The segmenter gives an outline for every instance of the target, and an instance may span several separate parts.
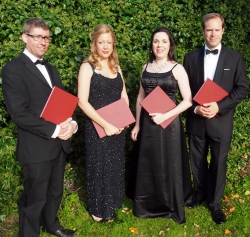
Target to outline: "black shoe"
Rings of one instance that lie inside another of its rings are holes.
[[[196,198],[195,197],[192,201],[192,202],[186,204],[186,206],[190,209],[196,208],[197,206],[201,205],[202,202],[203,201]]]
[[[218,224],[224,224],[226,222],[226,218],[224,213],[223,213],[221,209],[219,209],[217,210],[211,211],[212,218],[215,223]]]
[[[73,237],[76,233],[77,232],[72,230],[66,229],[62,229],[64,228],[60,229],[52,233],[54,236],[63,237]]]

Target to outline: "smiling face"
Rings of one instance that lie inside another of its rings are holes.
[[[208,20],[205,22],[205,26],[202,32],[204,36],[206,44],[208,47],[208,48],[212,50],[218,46],[221,42],[223,33],[224,33],[224,28],[222,28],[222,22],[220,18],[216,17],[217,18],[212,18]]]
[[[152,45],[152,50],[157,60],[161,59],[168,58],[168,54],[170,47],[170,43],[169,38],[167,34],[168,33],[163,32],[159,32],[154,35]]]
[[[96,48],[96,51],[98,55],[101,59],[108,59],[111,54],[113,50],[113,39],[110,33],[103,33],[105,34],[101,34],[97,39],[95,44]]]
[[[46,52],[49,46],[49,43],[46,43],[43,38],[42,41],[39,42],[34,40],[31,36],[29,36],[24,33],[23,32],[22,39],[26,44],[26,49],[32,54],[38,58],[36,59],[41,59]],[[41,28],[32,28],[29,33],[31,35],[39,35],[43,37],[50,37],[50,32],[49,30],[45,30]]]

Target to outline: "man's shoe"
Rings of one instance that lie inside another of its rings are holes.
[[[211,212],[212,217],[213,221],[217,224],[224,224],[226,222],[226,218],[224,213],[223,213],[221,209],[217,209],[219,210],[215,210]]]
[[[190,209],[196,208],[197,206],[201,205],[202,202],[203,201],[196,198],[195,197],[192,201],[192,202],[186,204],[186,206]]]
[[[77,232],[72,230],[66,229],[62,229],[64,228],[60,229],[56,231],[53,233],[51,233],[55,236],[62,237],[73,237],[76,233]]]

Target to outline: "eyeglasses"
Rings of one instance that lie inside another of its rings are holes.
[[[26,34],[27,36],[31,37],[36,41],[40,42],[44,39],[45,42],[47,43],[51,42],[52,38],[50,37],[44,36],[46,37],[44,37],[40,35],[36,35]]]

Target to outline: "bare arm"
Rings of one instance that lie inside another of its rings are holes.
[[[138,135],[140,128],[140,121],[141,111],[141,107],[140,103],[145,97],[145,92],[141,84],[140,83],[140,87],[139,92],[137,97],[136,106],[136,122],[134,127],[132,131],[131,132],[131,139],[135,141],[137,140]],[[144,71],[146,66],[145,64],[142,71]]]
[[[121,94],[121,98],[124,98],[128,105],[129,105],[129,100],[126,89],[125,83],[122,72],[120,67],[119,66],[119,71],[121,75],[123,82],[123,89]]]

